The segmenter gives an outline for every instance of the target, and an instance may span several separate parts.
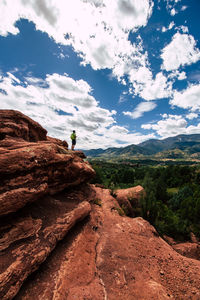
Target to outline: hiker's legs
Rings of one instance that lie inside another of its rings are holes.
[[[74,150],[76,144],[76,140],[72,140],[72,145],[71,149]]]

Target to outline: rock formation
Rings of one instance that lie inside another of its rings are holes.
[[[94,173],[90,165],[84,160],[84,153],[76,151],[68,151],[66,143],[46,136],[46,131],[37,123],[20,113],[12,111],[0,111],[0,118],[0,234],[0,299],[5,300],[13,299],[18,300],[60,300],[85,299],[90,300],[175,299],[200,299],[200,261],[186,257],[179,253],[186,254],[181,247],[175,251],[176,244],[170,245],[159,237],[155,229],[146,221],[139,217],[133,218],[119,215],[122,195],[129,200],[129,190],[117,191],[118,199],[111,196],[110,191],[88,184]],[[132,190],[133,198],[138,200],[143,191],[142,187],[137,187]]]
[[[24,206],[29,202],[32,202],[45,195],[50,194],[52,195],[63,190],[65,188],[78,185],[89,180],[95,174],[89,164],[85,163],[82,158],[84,155],[77,152],[75,153],[67,150],[65,143],[56,139],[47,138],[46,131],[40,125],[29,118],[18,112],[10,111],[0,111],[0,153],[1,157],[0,162],[0,216],[16,211]]]
[[[118,204],[115,198],[111,196],[109,190],[103,190],[100,188],[90,187],[96,194],[95,196],[99,201],[97,205],[91,203],[92,208],[89,219],[77,225],[48,258],[42,266],[22,287],[15,300],[29,300],[34,295],[36,299],[65,299],[69,300],[76,299],[114,300],[135,299],[155,300],[160,299],[200,299],[200,293],[199,289],[200,283],[200,262],[196,260],[187,258],[177,253],[172,247],[159,237],[155,229],[146,221],[139,217],[137,218],[121,217],[118,213]]]
[[[142,186],[136,186],[138,187],[134,187],[125,189],[119,189],[114,192],[116,198],[119,204],[125,211],[128,216],[134,217],[137,215],[137,211],[140,210],[141,205],[140,202],[141,196],[142,198],[144,194],[144,190]]]

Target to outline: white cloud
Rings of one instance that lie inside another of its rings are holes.
[[[91,0],[75,0],[71,1],[61,0],[41,0],[14,0],[6,0],[0,2],[0,35],[6,36],[9,33],[16,34],[20,31],[15,27],[15,22],[21,18],[25,18],[36,24],[36,29],[45,32],[57,42],[66,45],[72,45],[73,49],[83,58],[83,64],[90,64],[94,69],[109,68],[114,69],[125,60],[132,59],[136,52],[139,52],[138,48],[128,40],[129,32],[137,30],[138,27],[145,26],[152,12],[153,2],[150,0],[108,0],[97,1]]]
[[[181,11],[183,11],[187,9],[189,7],[185,5],[181,7]]]
[[[129,132],[127,128],[122,127],[122,126],[115,125],[107,129],[106,127],[105,129],[99,128],[96,132],[96,138],[94,135],[94,142],[91,146],[90,148],[94,147],[94,145],[98,145],[105,148],[117,146],[122,145],[124,146],[132,144],[138,144],[146,140],[153,138],[155,138],[155,135],[151,133],[152,134],[143,135],[140,133],[133,132],[133,133]]]
[[[162,68],[168,71],[175,70],[179,68],[180,66],[189,65],[196,62],[200,59],[200,52],[196,47],[196,43],[193,36],[186,34],[181,34],[178,32],[173,36],[172,40],[162,51],[161,58],[163,59],[163,63]]]
[[[168,78],[174,79],[183,80],[187,78],[186,73],[184,71],[180,72],[177,70],[175,70],[171,72],[168,76]]]
[[[186,26],[182,26],[184,25],[178,27],[176,28],[182,30],[183,33],[188,33],[189,31],[188,27]]]
[[[193,111],[200,110],[200,85],[192,85],[187,88],[187,89],[180,92],[176,91],[174,94],[173,99],[170,100],[170,104],[174,106],[177,106],[181,108],[187,109],[191,109],[191,111]]]
[[[144,51],[141,36],[133,45],[129,40],[129,33],[137,31],[138,28],[146,25],[152,13],[153,5],[153,0],[101,0],[75,0],[71,1],[61,0],[31,0],[27,1],[23,0],[6,0],[0,2],[0,17],[2,21],[0,24],[0,34],[6,36],[8,33],[17,34],[18,30],[15,26],[15,22],[21,18],[25,18],[35,23],[36,29],[45,32],[58,43],[65,45],[71,45],[76,53],[82,58],[82,65],[90,64],[94,70],[109,68],[114,76],[124,85],[133,83],[133,94],[141,96],[146,100],[160,99],[170,94],[171,88],[163,74],[158,73],[154,80],[148,60],[148,55]],[[174,26],[174,22],[169,23],[169,30]],[[124,78],[129,78],[131,82],[126,82]],[[63,57],[64,53],[62,51],[59,57]],[[162,85],[158,88],[159,83]]]
[[[9,72],[7,72],[8,77],[11,78],[12,82],[14,83],[18,83],[19,85],[20,81],[20,80],[14,76],[14,75]]]
[[[140,96],[146,100],[152,100],[157,99],[166,98],[170,96],[172,92],[172,82],[168,82],[166,77],[164,76],[162,72],[160,72],[156,75],[155,79],[147,82],[144,87],[140,94]]]
[[[184,116],[178,115],[165,114],[161,117],[164,118],[156,123],[152,123],[144,124],[141,126],[143,129],[155,131],[161,138],[165,138],[178,135],[181,134],[191,134],[200,133],[200,123],[195,126],[192,125],[188,126],[188,122],[182,117]]]
[[[149,129],[156,131],[157,134],[163,138],[164,138],[177,135],[182,133],[186,133],[186,130],[187,122],[182,116],[174,115],[166,115],[166,113],[163,117],[163,119],[153,124],[143,124],[141,127],[144,129],[151,130]]]
[[[162,32],[165,32],[172,29],[175,25],[174,21],[173,23],[172,21],[167,28],[164,26],[162,28]]]
[[[178,13],[177,12],[173,7],[173,10],[172,8],[170,12],[171,16],[173,16]]]
[[[0,94],[1,109],[11,109],[18,110],[32,118],[41,124],[47,130],[49,135],[58,138],[67,140],[69,143],[69,138],[71,130],[76,129],[78,137],[78,147],[84,149],[117,146],[121,143],[127,145],[133,143],[139,143],[152,137],[154,135],[144,135],[137,133],[130,133],[128,129],[122,126],[117,126],[114,117],[117,113],[115,110],[108,110],[100,107],[99,103],[92,95],[92,89],[90,85],[83,80],[75,80],[65,75],[54,74],[46,76],[44,80],[30,77],[26,78],[27,83],[20,82],[13,74],[9,73],[7,77],[2,77],[0,84],[0,90],[6,91]]]
[[[141,68],[131,70],[130,73],[129,79],[134,89],[132,92],[133,93],[148,101],[150,100],[154,100],[168,97],[171,95],[172,91],[172,82],[167,80],[166,76],[164,76],[162,72],[157,73],[155,79],[153,79],[153,77],[152,73],[148,68],[144,67],[139,67]]]
[[[196,113],[190,113],[186,115],[186,118],[190,120],[197,118],[198,118],[198,114]]]
[[[123,112],[123,114],[128,116],[132,118],[132,119],[136,119],[141,117],[146,112],[152,111],[157,105],[153,102],[141,102],[141,103],[137,105],[134,111],[132,112],[126,111],[128,112]]]

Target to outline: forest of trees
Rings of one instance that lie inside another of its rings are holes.
[[[96,172],[96,177],[93,182],[100,184],[107,188],[114,190],[118,188],[127,188],[141,184],[145,188],[146,196],[141,201],[140,215],[151,223],[157,230],[160,235],[167,235],[179,240],[188,240],[191,232],[192,232],[198,237],[200,237],[200,166],[196,165],[196,166],[172,165],[168,166],[131,166],[127,164],[117,164],[94,161],[92,165]]]

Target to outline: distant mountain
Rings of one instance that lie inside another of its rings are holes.
[[[200,134],[184,135],[183,134],[174,137],[170,137],[162,140],[152,139],[139,144],[140,145],[130,145],[125,147],[115,148],[117,147],[110,148],[103,150],[104,149],[99,149],[85,150],[84,153],[89,157],[109,158],[114,157],[126,157],[126,158],[137,155],[142,156],[149,156],[156,155],[156,157],[177,158],[183,158],[189,155],[200,153]]]
[[[123,156],[132,156],[140,154],[143,155],[150,155],[151,153],[151,151],[147,150],[143,147],[141,147],[137,145],[129,145],[129,146],[118,148],[109,148],[105,150],[101,149],[94,150],[96,149],[88,150],[84,151],[84,152],[87,156],[94,157],[102,157],[107,158],[105,157]]]
[[[197,149],[199,152],[200,148],[200,134],[185,135],[181,134],[183,135],[178,135],[174,137],[170,137],[162,140],[151,139],[139,144],[138,146],[143,147],[148,150],[155,154],[156,153],[166,150],[175,149],[185,150],[188,148],[192,148],[197,146]]]

